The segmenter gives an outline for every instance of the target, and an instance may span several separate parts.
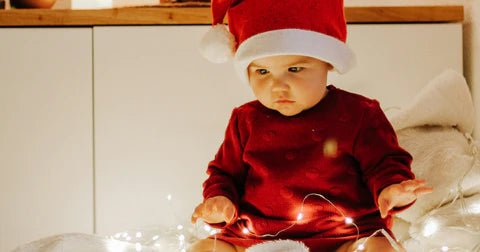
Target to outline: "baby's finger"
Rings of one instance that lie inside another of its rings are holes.
[[[195,224],[196,223],[198,219],[198,215],[192,214],[191,219],[191,223]]]
[[[388,212],[393,208],[391,200],[383,199],[379,201],[379,207],[380,213],[382,218],[385,218],[388,214]]]
[[[430,193],[433,192],[434,188],[432,187],[423,187],[416,189],[414,192],[416,196],[417,196]]]
[[[404,190],[407,191],[413,191],[419,187],[420,187],[426,184],[426,180],[418,179],[414,179],[416,180],[409,180],[401,182],[401,184]]]
[[[195,224],[198,218],[201,218],[203,216],[202,211],[203,213],[204,204],[202,204],[198,205],[195,209],[194,212],[191,217],[191,222]]]
[[[226,221],[228,223],[230,223],[234,217],[235,213],[235,209],[230,205],[228,205],[224,210]]]

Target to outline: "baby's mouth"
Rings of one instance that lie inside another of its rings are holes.
[[[274,103],[283,104],[287,104],[294,103],[294,101],[285,99],[282,99],[278,100]]]

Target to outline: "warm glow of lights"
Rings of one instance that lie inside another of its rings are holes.
[[[303,218],[303,213],[299,213],[297,217],[297,220],[302,220]]]
[[[441,249],[443,252],[445,252],[449,250],[448,246],[442,246]]]
[[[475,214],[480,214],[480,203],[474,203],[469,206],[467,211],[470,213]]]
[[[430,236],[436,232],[439,228],[439,224],[437,220],[433,218],[431,218],[427,220],[425,226],[424,225],[423,235],[426,237]]]
[[[183,225],[178,225],[177,228],[178,230],[182,230],[183,229]]]
[[[365,249],[365,248],[364,244],[360,244],[357,248],[357,250],[360,250],[361,251]]]
[[[172,195],[170,194],[167,195],[167,200],[170,200],[168,201],[172,200]]]
[[[128,243],[115,240],[109,240],[106,245],[107,246],[107,250],[113,252],[121,252],[125,251],[128,244]]]
[[[211,231],[211,227],[209,225],[205,224],[204,226],[204,230],[208,232]]]
[[[337,154],[338,148],[338,144],[336,140],[332,139],[327,139],[324,144],[324,148],[323,151],[325,156],[328,157],[333,157]]]
[[[352,224],[353,223],[353,219],[350,217],[346,217],[345,219],[345,223],[348,225]]]
[[[248,234],[249,232],[250,231],[246,228],[243,228],[242,232],[245,234]]]
[[[182,234],[178,236],[178,238],[180,241],[184,241],[185,240],[185,236]]]

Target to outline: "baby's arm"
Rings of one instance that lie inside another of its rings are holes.
[[[420,195],[432,192],[433,188],[424,186],[426,182],[425,180],[415,179],[413,180],[407,180],[397,184],[393,184],[383,189],[380,193],[378,197],[378,205],[382,218],[385,218],[388,214],[388,212],[394,208],[406,206],[416,200]]]
[[[235,207],[233,203],[226,197],[222,196],[216,196],[207,199],[202,203],[197,206],[192,215],[191,219],[192,223],[196,223],[197,219],[200,218],[206,222],[212,224],[223,223],[221,222],[230,223],[235,215]]]

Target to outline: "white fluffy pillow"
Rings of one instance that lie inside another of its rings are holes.
[[[462,133],[455,128],[449,127],[445,127],[424,126],[404,129],[397,132],[398,139],[401,146],[411,153],[413,157],[412,170],[416,177],[428,180],[426,185],[434,187],[434,192],[420,197],[414,205],[404,211],[397,214],[398,217],[409,222],[413,222],[433,209],[450,202],[459,195],[458,185],[461,183],[462,192],[466,195],[471,195],[480,191],[480,163],[471,156],[471,150],[468,141]]]
[[[465,134],[472,133],[474,126],[474,108],[470,92],[467,83],[462,75],[452,70],[446,70],[432,80],[422,89],[409,106],[405,107],[390,119],[397,134],[400,146],[410,152],[413,157],[412,170],[418,178],[427,179],[427,185],[434,187],[434,192],[420,197],[413,206],[397,215],[404,220],[412,222],[442,204],[448,203],[457,196],[460,190],[467,195],[475,194],[480,191],[480,166],[479,162],[473,163],[472,150]],[[461,182],[461,190],[458,189]]]

